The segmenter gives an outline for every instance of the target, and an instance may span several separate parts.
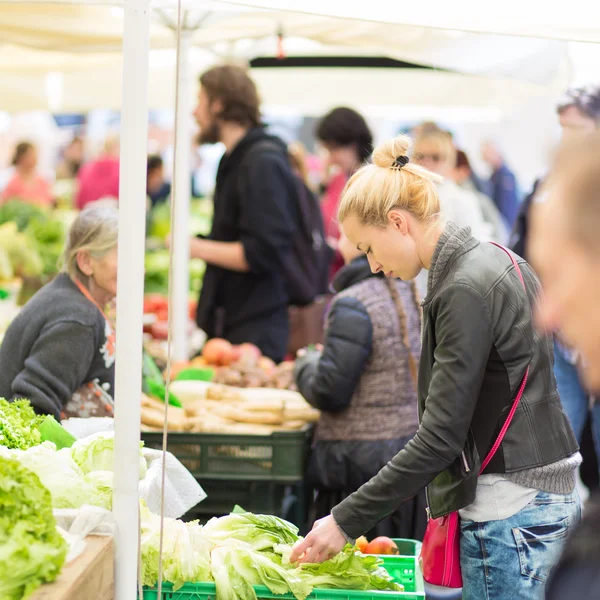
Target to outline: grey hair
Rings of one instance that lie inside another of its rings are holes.
[[[80,271],[77,261],[78,252],[87,251],[95,258],[100,258],[117,246],[118,238],[118,209],[105,205],[97,205],[84,209],[77,217],[71,226],[68,234],[65,248],[62,258],[62,271],[68,273],[71,277],[85,280],[85,275]]]

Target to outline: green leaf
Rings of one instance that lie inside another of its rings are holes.
[[[13,449],[25,449],[40,444],[41,440],[41,436],[39,428],[45,417],[36,415],[28,400],[17,400],[10,402],[0,397],[0,445]]]
[[[42,584],[55,580],[64,562],[67,551],[67,544],[56,528],[56,523],[53,515],[50,494],[43,486],[37,476],[14,460],[0,457],[0,597],[4,600],[20,600],[28,597]]]

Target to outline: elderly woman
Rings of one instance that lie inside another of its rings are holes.
[[[101,416],[112,415],[112,390],[114,383],[115,335],[113,327],[105,315],[104,308],[116,297],[117,281],[117,249],[118,213],[114,208],[99,206],[82,211],[70,229],[63,259],[63,272],[38,292],[24,307],[7,331],[0,350],[0,396],[7,398],[28,398],[38,413],[52,415],[57,419],[68,416]]]

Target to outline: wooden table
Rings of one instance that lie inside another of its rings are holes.
[[[69,564],[64,566],[59,577],[55,582],[41,586],[30,598],[30,600],[114,600],[114,542],[111,536],[92,536],[86,537],[86,549],[79,557]]]

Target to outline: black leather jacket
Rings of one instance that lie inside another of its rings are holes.
[[[504,422],[526,370],[530,365],[530,375],[522,400],[500,448],[485,473],[508,473],[553,463],[576,453],[578,446],[560,402],[553,373],[552,340],[534,329],[533,310],[539,289],[538,279],[525,261],[519,259],[527,290],[527,295],[510,260],[503,250],[468,237],[450,256],[441,275],[423,303],[423,343],[419,375],[419,399],[420,427],[413,439],[378,475],[335,508],[332,513],[340,526],[350,537],[357,537],[427,485],[431,515],[437,517],[462,508],[474,501],[481,462],[493,444]]]

